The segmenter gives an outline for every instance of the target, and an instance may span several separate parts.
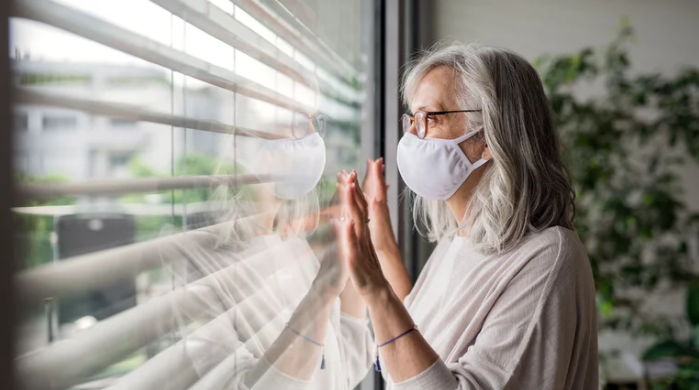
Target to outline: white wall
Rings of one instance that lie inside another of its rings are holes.
[[[629,50],[633,71],[656,71],[671,73],[677,71],[683,65],[699,66],[699,1],[685,0],[654,1],[650,0],[532,0],[436,0],[433,36],[438,40],[476,42],[484,45],[505,47],[514,50],[531,60],[545,53],[554,54],[574,51],[583,47],[605,45],[617,35],[622,17],[627,17],[636,31],[637,41]],[[694,164],[682,172],[686,201],[691,208],[699,211],[699,166]],[[621,335],[604,334],[600,336],[600,350],[606,350],[619,348],[639,353],[647,342],[635,341]],[[681,300],[676,297],[652,298],[677,312],[681,311]]]

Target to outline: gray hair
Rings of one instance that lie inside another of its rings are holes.
[[[486,254],[506,252],[519,244],[525,235],[554,226],[560,226],[572,229],[575,196],[561,154],[559,137],[555,130],[549,105],[540,79],[536,71],[524,58],[508,50],[455,43],[444,47],[434,47],[410,64],[402,82],[402,93],[405,104],[409,106],[417,86],[427,73],[436,68],[447,67],[454,71],[456,77],[455,93],[461,109],[479,109],[483,111],[467,115],[467,132],[483,128],[481,139],[485,138],[493,157],[467,206],[467,215],[463,221],[456,221],[444,201],[430,200],[415,196],[413,212],[416,229],[433,242],[452,235],[461,228],[468,228],[471,240],[479,252]]]

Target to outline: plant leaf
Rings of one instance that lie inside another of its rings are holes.
[[[684,347],[678,343],[674,341],[664,341],[656,344],[647,349],[643,355],[642,359],[645,361],[652,361],[667,358],[674,357],[681,354],[684,350]]]

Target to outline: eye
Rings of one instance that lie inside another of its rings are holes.
[[[427,119],[428,123],[430,123],[431,124],[436,122],[436,118],[433,116],[428,116]]]

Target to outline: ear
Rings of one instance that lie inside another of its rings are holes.
[[[493,157],[489,147],[486,145],[483,150],[481,157],[481,159],[489,161],[492,160]]]

